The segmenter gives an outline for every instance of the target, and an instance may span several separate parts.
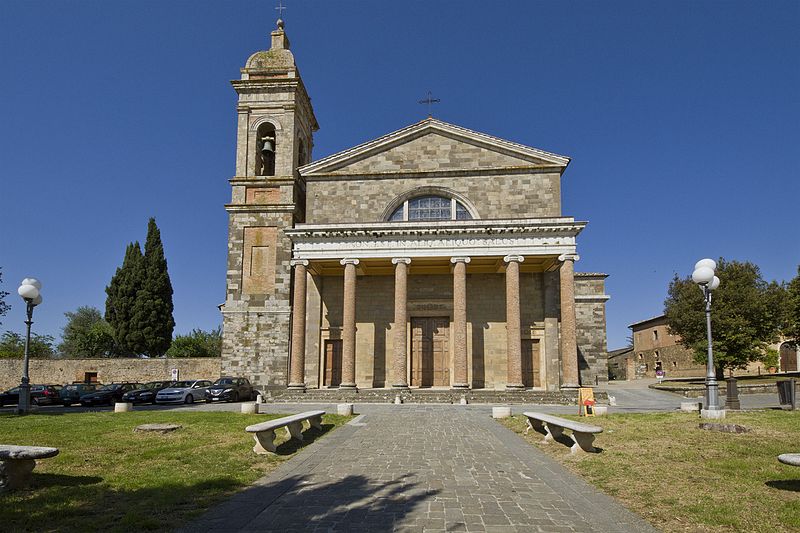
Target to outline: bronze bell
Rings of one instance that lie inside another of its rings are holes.
[[[274,154],[275,150],[275,142],[273,138],[268,137],[263,139],[263,143],[262,145],[261,152],[263,156]]]

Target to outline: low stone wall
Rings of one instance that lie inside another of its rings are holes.
[[[87,374],[96,373],[97,381],[102,384],[121,381],[142,382],[170,379],[172,375],[172,369],[178,369],[179,379],[207,379],[214,380],[220,376],[220,358],[139,359],[133,358],[105,358],[101,359],[30,359],[29,371],[32,384],[63,384],[86,380]],[[19,384],[22,373],[23,361],[19,359],[0,359],[0,389],[5,390]]]

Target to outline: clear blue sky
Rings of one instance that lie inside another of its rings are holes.
[[[287,1],[286,28],[321,127],[315,138],[315,159],[411,124],[426,116],[418,102],[429,89],[442,100],[433,113],[443,120],[573,158],[563,180],[563,212],[590,223],[579,239],[579,270],[607,272],[609,349],[624,346],[628,323],[659,314],[672,273],[687,274],[702,256],[755,261],[768,279],[791,279],[800,263],[800,1],[714,2],[410,1]],[[0,265],[12,308],[0,328],[23,332],[23,307],[15,289],[25,275],[42,279],[45,302],[36,312],[34,330],[59,337],[65,313],[85,304],[104,309],[104,288],[122,260],[127,242],[144,239],[148,217],[155,216],[162,232],[174,290],[176,333],[219,325],[218,304],[224,301],[229,179],[234,172],[236,94],[229,84],[252,51],[266,48],[276,15],[272,1],[3,1],[0,7]]]

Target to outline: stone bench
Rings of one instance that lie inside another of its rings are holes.
[[[0,445],[0,493],[28,486],[31,480],[31,475],[36,463],[36,459],[41,459],[53,457],[59,453],[59,449],[47,447]]]
[[[778,455],[778,459],[781,463],[793,466],[800,466],[800,453],[788,453],[784,454]]]
[[[573,454],[579,451],[592,452],[598,451],[593,446],[594,436],[604,430],[600,427],[574,421],[547,414],[532,412],[523,412],[527,419],[526,435],[531,428],[545,435],[544,442],[558,441],[569,445],[569,441],[563,432],[566,428],[572,432],[568,437],[572,443],[570,447]]]
[[[311,411],[267,421],[246,427],[245,431],[253,434],[256,444],[253,448],[253,451],[258,454],[276,453],[276,447],[274,443],[275,437],[275,430],[285,426],[290,437],[299,441],[303,441],[302,429],[303,421],[308,421],[311,427],[322,430],[321,420],[326,411],[319,411]]]

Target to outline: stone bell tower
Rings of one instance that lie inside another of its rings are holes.
[[[221,367],[223,375],[246,377],[261,389],[286,388],[287,382],[290,329],[291,242],[283,231],[305,220],[305,186],[296,169],[310,162],[314,132],[319,128],[310,101],[291,52],[282,20],[278,20],[276,30],[271,33],[270,50],[254,52],[241,70],[241,79],[231,82],[238,95],[236,174],[230,181],[232,188],[232,202],[225,206],[229,216],[229,224],[226,301],[223,307],[223,342]]]

